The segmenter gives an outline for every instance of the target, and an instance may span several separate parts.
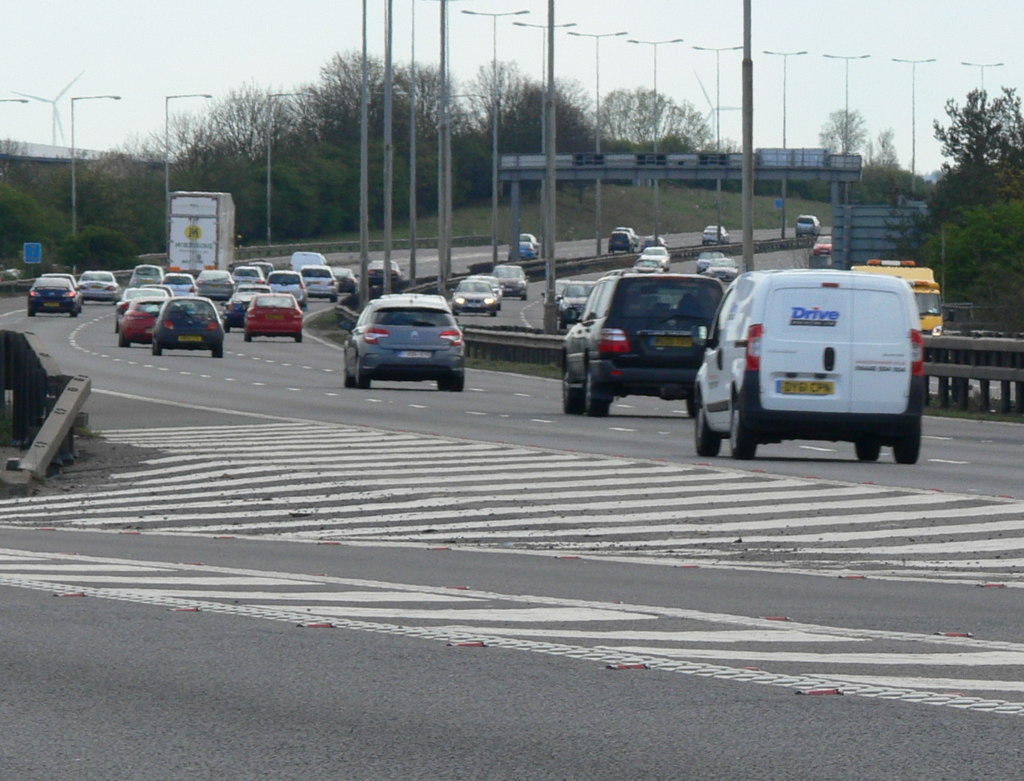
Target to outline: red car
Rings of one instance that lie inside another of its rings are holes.
[[[140,343],[151,344],[153,328],[160,309],[167,299],[163,297],[141,297],[130,300],[118,327],[119,338],[117,343],[121,347],[130,347],[132,343]]]
[[[303,313],[295,297],[289,293],[263,293],[253,297],[246,311],[244,325],[244,340],[250,342],[253,336],[292,336],[296,342],[301,342],[303,333]]]
[[[815,242],[812,249],[812,254],[816,256],[828,255],[832,255],[832,238],[829,234],[824,236],[820,236]]]

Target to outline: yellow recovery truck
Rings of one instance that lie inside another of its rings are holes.
[[[863,265],[852,265],[851,270],[895,276],[905,279],[913,290],[920,314],[921,330],[924,334],[937,335],[941,334],[943,324],[941,291],[931,268],[917,266],[915,262],[910,260],[888,260],[870,259]]]

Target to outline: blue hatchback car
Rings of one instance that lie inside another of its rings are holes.
[[[224,329],[217,309],[213,302],[206,298],[198,297],[176,297],[165,301],[154,323],[152,337],[152,354],[159,357],[164,349],[209,350],[214,358],[223,358]]]
[[[81,294],[74,284],[70,280],[60,277],[40,277],[33,284],[28,293],[27,304],[27,314],[30,318],[40,312],[67,313],[71,317],[77,317],[82,309],[82,301]]]

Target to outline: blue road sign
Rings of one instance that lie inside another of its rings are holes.
[[[42,257],[42,247],[41,243],[35,242],[25,242],[23,245],[23,262],[26,264],[36,264],[41,263]]]
[[[784,206],[784,200],[781,198],[776,198],[775,201],[775,207],[777,210],[781,210]]]

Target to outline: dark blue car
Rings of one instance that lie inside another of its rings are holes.
[[[273,291],[266,285],[246,285],[239,286],[229,300],[224,304],[223,321],[225,332],[230,332],[231,327],[244,328],[245,315],[252,298],[259,293],[269,293]]]
[[[77,317],[82,308],[81,294],[72,282],[62,277],[40,277],[33,284],[28,293],[27,304],[27,314],[30,318],[40,312],[66,313],[73,317]]]

